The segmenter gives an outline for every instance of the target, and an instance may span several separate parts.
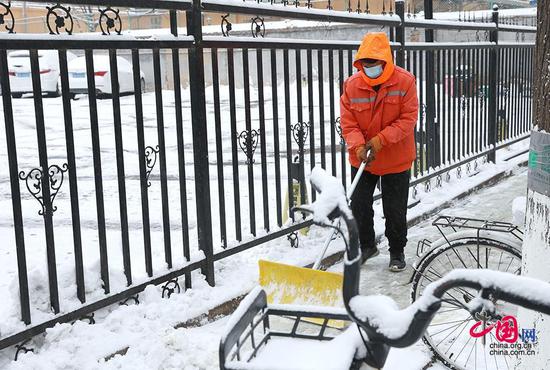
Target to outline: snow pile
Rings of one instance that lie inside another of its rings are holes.
[[[519,226],[523,226],[525,221],[526,205],[527,200],[525,196],[514,198],[512,206],[513,219],[512,223]]]
[[[335,177],[328,175],[326,171],[319,166],[313,168],[311,173],[310,180],[312,184],[320,193],[316,201],[310,205],[300,207],[309,210],[313,213],[313,219],[315,223],[322,224],[330,224],[330,221],[328,217],[331,212],[338,208],[350,217],[351,217],[351,211],[348,205],[345,190],[340,180]]]

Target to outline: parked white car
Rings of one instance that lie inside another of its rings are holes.
[[[78,57],[70,62],[68,67],[69,73],[69,79],[70,91],[72,95],[81,94],[88,94],[88,87],[85,57]],[[112,94],[111,82],[110,61],[109,56],[105,55],[93,55],[96,94]],[[133,69],[131,64],[124,58],[117,56],[118,80],[120,93],[131,93],[135,92],[133,80]],[[145,87],[145,78],[143,72],[140,71],[141,92]]]
[[[24,94],[33,92],[29,50],[12,51],[8,55],[8,67],[10,79],[10,85],[12,97],[19,98]],[[59,59],[57,50],[39,50],[38,53],[41,84],[42,92],[50,96],[59,96],[61,91],[60,85]],[[67,51],[67,60],[70,62],[77,57],[72,53]]]

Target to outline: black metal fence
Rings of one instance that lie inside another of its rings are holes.
[[[44,8],[51,35],[19,35],[9,5],[4,5],[6,33],[0,36],[0,76],[5,129],[0,134],[6,143],[0,154],[8,165],[2,168],[0,184],[4,197],[0,223],[7,256],[5,278],[18,280],[19,294],[8,301],[17,309],[24,325],[0,334],[0,349],[23,341],[58,323],[79,319],[102,307],[134,297],[149,284],[163,285],[168,294],[179,288],[178,279],[183,276],[185,287],[192,287],[191,272],[200,269],[210,284],[215,285],[214,262],[282,236],[293,235],[291,242],[296,244],[296,231],[311,223],[292,216],[295,185],[304,183],[305,172],[318,163],[346,182],[349,175],[346,149],[339,130],[339,102],[343,81],[353,73],[352,60],[360,42],[267,38],[263,16],[381,27],[391,35],[396,62],[416,75],[421,110],[416,131],[418,153],[411,185],[440,183],[453,169],[459,177],[462,167],[484,157],[494,162],[496,149],[526,138],[531,126],[531,90],[534,43],[498,43],[499,32],[536,33],[535,27],[498,25],[498,10],[485,22],[439,21],[406,16],[404,2],[397,1],[384,15],[371,15],[358,5],[357,9],[312,9],[311,4],[213,0],[143,1],[112,0],[97,12],[103,34],[72,35],[71,8],[59,4]],[[170,11],[171,33],[139,38],[122,34],[118,7],[129,6]],[[61,99],[44,99],[46,50],[55,50],[59,71],[57,87]],[[433,29],[483,33],[489,40],[472,43],[434,43]],[[233,38],[228,13],[251,15],[251,36]],[[223,36],[203,36],[202,16],[206,12],[220,14]],[[28,71],[18,70],[9,51],[27,50]],[[146,57],[152,61],[152,89],[144,89],[142,66]],[[425,42],[406,42],[410,29],[425,29]],[[178,35],[178,13],[186,13],[186,36]],[[71,3],[97,5],[97,1],[76,0]],[[298,190],[303,201],[308,195],[305,185]],[[65,309],[77,300],[81,302],[76,310]],[[48,292],[35,288],[48,281]],[[73,60],[70,52],[80,56],[80,65]],[[11,99],[28,92],[29,99]],[[47,294],[47,308],[39,300]],[[27,91],[21,87],[28,78]],[[77,95],[88,91],[87,98]]]

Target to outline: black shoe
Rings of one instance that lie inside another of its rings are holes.
[[[379,250],[375,247],[371,247],[373,248],[361,248],[361,264],[364,264],[367,260],[376,256],[379,255]]]
[[[400,272],[406,269],[406,265],[404,253],[400,253],[396,254],[390,253],[390,257],[389,270],[393,272]]]

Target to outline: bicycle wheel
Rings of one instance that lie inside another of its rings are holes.
[[[437,359],[452,369],[461,370],[484,369],[511,369],[514,365],[514,360],[512,356],[491,353],[491,344],[497,342],[492,332],[481,338],[475,338],[470,335],[470,328],[478,321],[470,313],[466,306],[479,293],[475,290],[466,288],[455,288],[446,293],[443,297],[442,305],[424,334],[423,339]],[[480,268],[519,274],[521,270],[521,252],[518,246],[512,246],[505,240],[501,240],[497,237],[480,237],[478,246],[478,239],[474,236],[470,236],[453,240],[443,246],[436,248],[422,261],[414,275],[411,296],[413,302],[421,296],[426,286],[431,282],[439,279],[452,270],[458,268],[476,269]],[[499,301],[495,301],[496,312],[494,316],[485,318],[486,324],[490,325],[495,322],[501,317],[508,315],[516,315],[518,307]]]

